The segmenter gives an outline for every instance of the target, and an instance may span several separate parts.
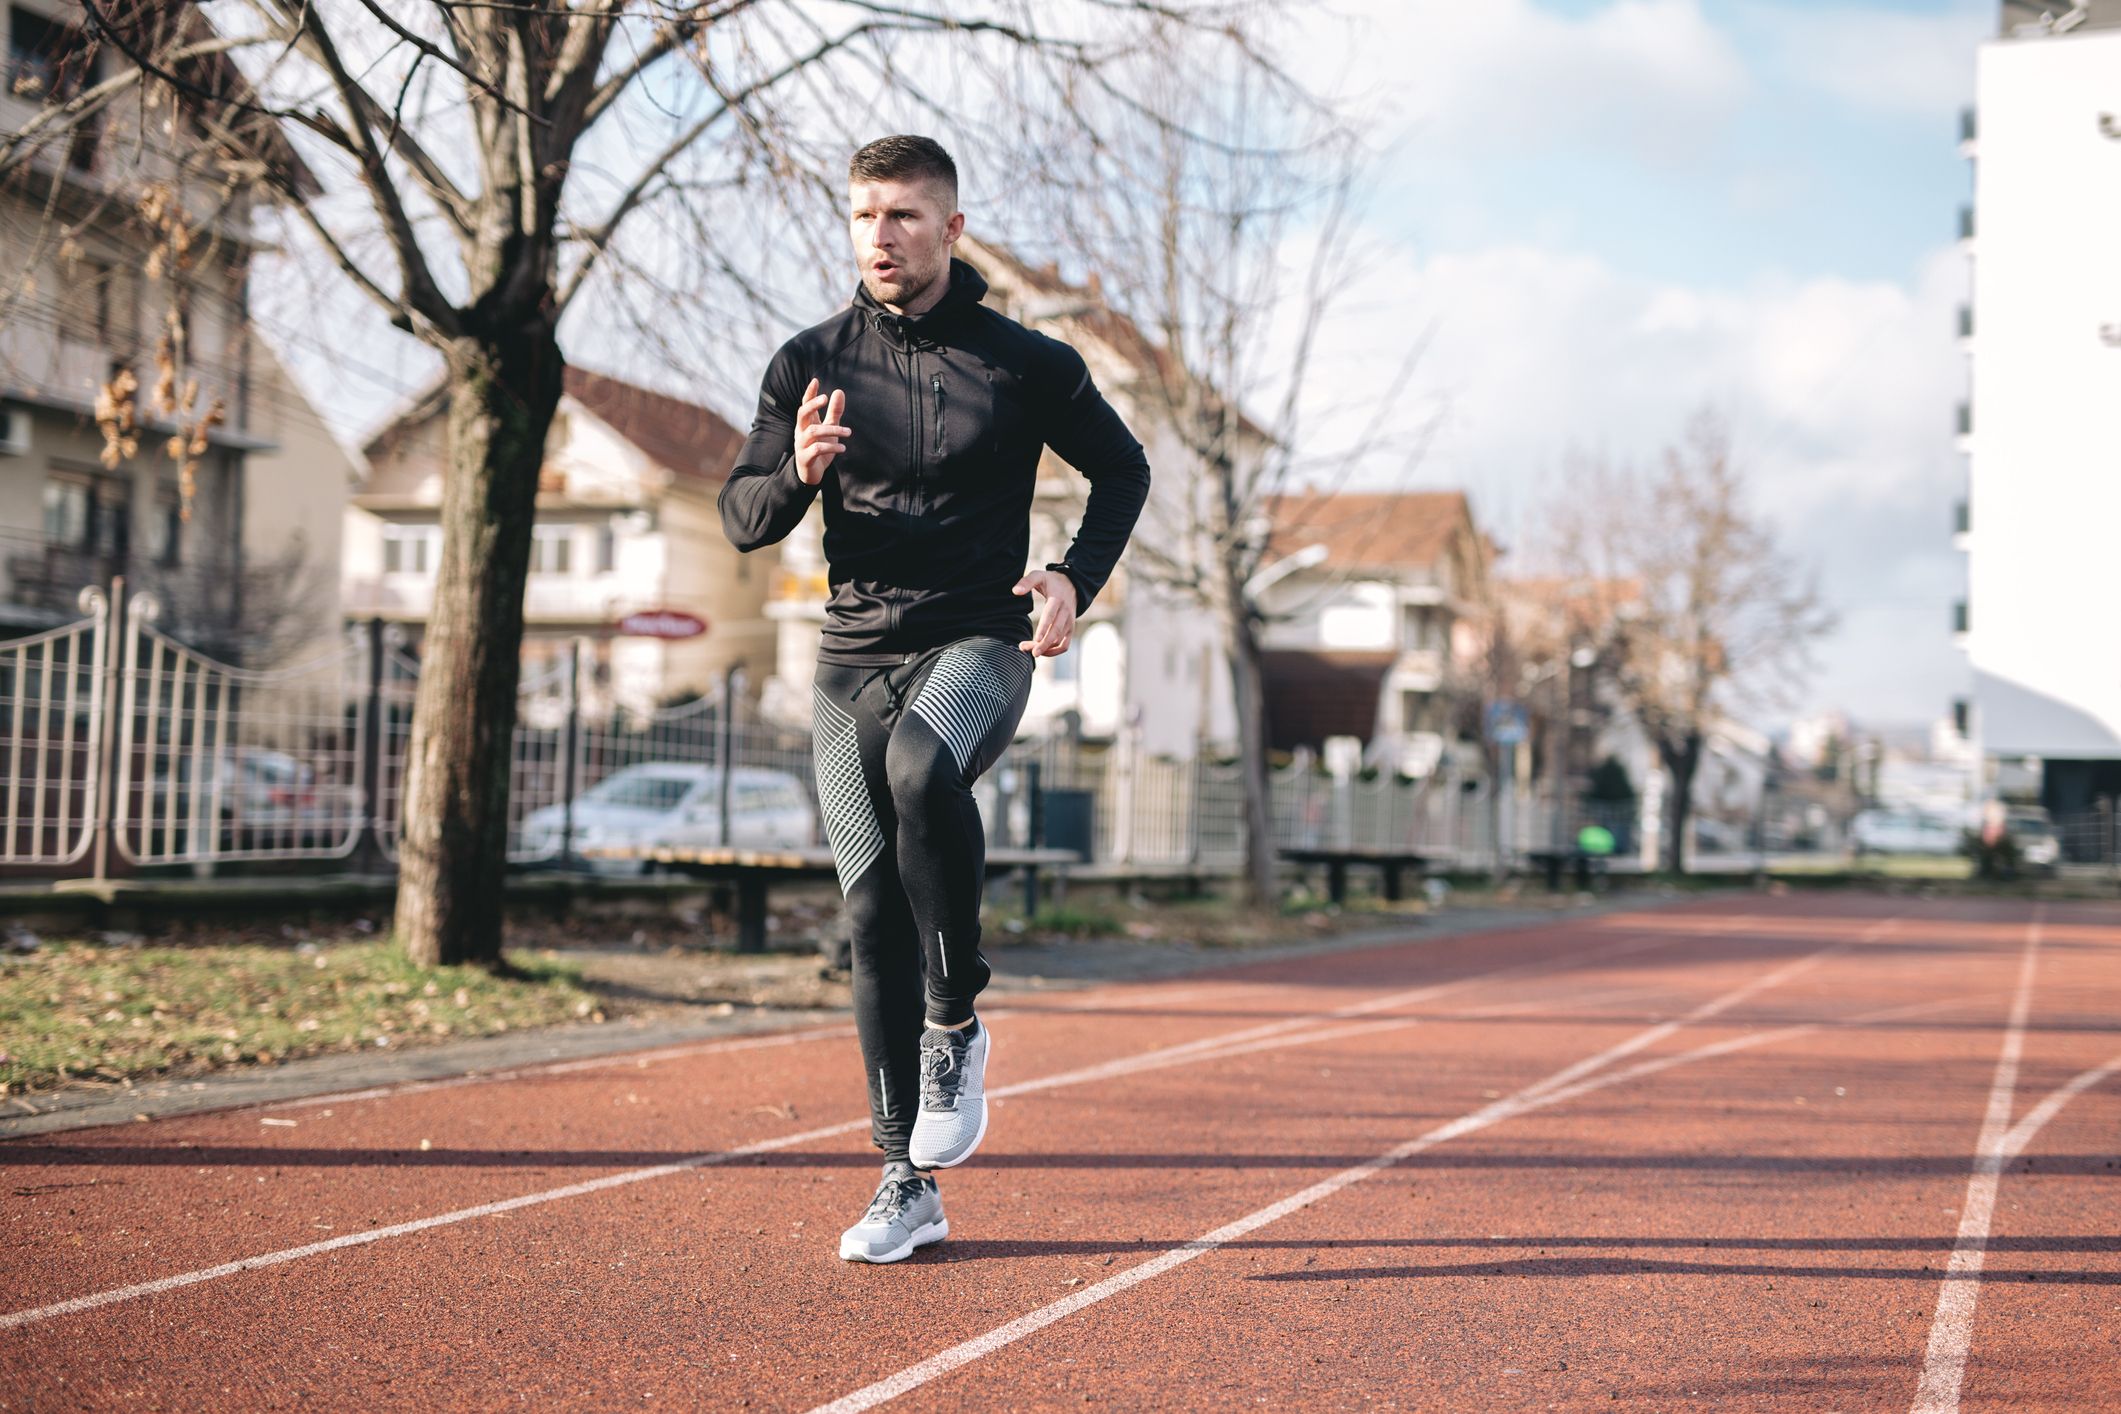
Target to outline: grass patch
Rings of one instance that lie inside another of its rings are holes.
[[[1117,935],[1124,926],[1115,915],[1094,909],[1068,905],[1049,905],[1041,908],[1028,922],[1030,928],[1036,931],[1070,936]]]
[[[50,1086],[66,1079],[117,1081],[167,1073],[281,1061],[298,1056],[484,1035],[582,1018],[603,1019],[596,1000],[573,967],[534,958],[516,963],[514,976],[497,976],[477,967],[420,968],[389,941],[360,941],[300,950],[272,946],[106,947],[77,942],[52,943],[35,953],[0,963],[0,1094]]]

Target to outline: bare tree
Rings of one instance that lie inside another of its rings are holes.
[[[1341,481],[1363,463],[1377,425],[1389,415],[1411,367],[1411,354],[1387,396],[1358,420],[1358,432],[1323,446],[1309,431],[1318,336],[1353,282],[1354,205],[1365,157],[1344,115],[1275,70],[1234,56],[1221,66],[1184,61],[1171,30],[1162,28],[1135,58],[1133,100],[1148,120],[1089,150],[1073,177],[1081,201],[1067,203],[1074,247],[1097,268],[1106,333],[1149,369],[1134,397],[1157,470],[1148,506],[1129,550],[1129,575],[1204,611],[1214,625],[1232,688],[1244,805],[1245,893],[1253,904],[1272,900],[1275,889],[1260,632],[1259,577],[1303,529],[1270,521],[1276,500]]]
[[[1693,781],[1710,734],[1720,720],[1781,700],[1810,663],[1809,647],[1834,625],[1808,575],[1778,549],[1771,532],[1745,505],[1745,481],[1726,429],[1714,414],[1701,412],[1652,476],[1614,465],[1592,465],[1571,476],[1571,495],[1553,511],[1558,557],[1610,635],[1602,666],[1621,706],[1645,731],[1669,777],[1664,823],[1663,864],[1670,872],[1684,873]]]
[[[289,131],[331,160],[324,199],[282,190],[301,236],[397,326],[439,355],[446,384],[447,468],[442,489],[442,551],[407,762],[396,934],[419,961],[498,960],[509,758],[535,494],[549,426],[562,388],[561,320],[579,303],[668,339],[673,314],[728,307],[777,312],[776,285],[821,251],[837,223],[826,215],[846,153],[881,111],[928,116],[1000,165],[1076,122],[1067,96],[1096,92],[1129,109],[1106,73],[1138,47],[1147,28],[1257,63],[1246,28],[1265,0],[1080,0],[1059,4],[1019,0],[718,0],[695,4],[614,0],[428,0],[249,0],[247,38],[272,59],[249,96],[225,99],[217,139],[230,180],[285,184],[257,148],[257,121]],[[198,86],[175,56],[201,36],[155,21],[173,8],[148,0],[82,0],[95,28],[153,84],[189,91]]]

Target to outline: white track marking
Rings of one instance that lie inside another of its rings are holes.
[[[383,1227],[1,1315],[1,1331],[343,1249],[668,1176],[855,1132],[870,1124],[866,1117],[763,1141]],[[1344,1019],[1481,982],[1522,976],[1529,972],[1571,970],[1584,962],[1669,943],[1670,939],[1635,940],[1569,957],[1508,967],[1262,1028],[1253,1028],[990,1091],[990,1098],[1000,1098],[1178,1065],[1333,1039],[1359,1028],[1324,1028],[1309,1034],[1287,1034],[1294,1029],[1322,1021]],[[1413,1025],[1421,1018],[1409,1018],[1397,1024]]]
[[[2004,1138],[2003,1145],[2006,1159],[2016,1157],[2048,1122],[2073,1098],[2121,1071],[2121,1056],[2116,1056],[2098,1067],[2085,1071],[2051,1093],[2019,1120]]]
[[[1672,1022],[1660,1023],[1499,1100],[1467,1114],[1127,1270],[944,1351],[877,1382],[813,1409],[810,1414],[856,1414],[890,1401],[1072,1315],[1185,1264],[1445,1142],[1554,1103],[1566,1077],[1579,1077],[1636,1051],[1671,1032]],[[1726,993],[1695,1011],[1711,1016],[1762,990],[1771,978],[1791,976],[1797,965],[1786,965]],[[1577,1083],[1569,1092],[1579,1094],[1623,1079],[1620,1075]],[[1847,945],[1837,944],[1798,962],[1814,961]]]
[[[1958,1409],[1986,1247],[2000,1175],[2007,1158],[2016,1081],[2030,1009],[2045,907],[2036,903],[2026,936],[2015,994],[1993,1079],[1956,1239],[1940,1289],[1924,1365],[1912,1408],[1916,1414],[1953,1414]]]

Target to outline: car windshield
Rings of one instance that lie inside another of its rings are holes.
[[[675,810],[694,785],[694,781],[687,777],[637,773],[622,773],[601,783],[586,793],[584,799],[598,804],[663,812]]]

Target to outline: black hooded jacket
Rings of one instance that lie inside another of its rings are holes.
[[[754,425],[718,500],[726,535],[742,552],[780,541],[797,525],[820,490],[825,497],[824,546],[832,592],[819,657],[825,661],[872,666],[973,634],[1028,639],[1030,597],[1011,593],[1027,566],[1030,511],[1041,450],[1049,446],[1093,483],[1077,536],[1061,568],[1076,582],[1079,611],[1086,608],[1112,572],[1146,498],[1150,473],[1142,448],[1097,389],[1076,350],[982,306],[987,282],[968,264],[952,259],[948,291],[935,307],[919,316],[893,315],[861,288],[850,306],[781,346],[765,374]],[[803,484],[794,467],[795,416],[812,377],[825,395],[843,389],[848,439],[817,487]]]

